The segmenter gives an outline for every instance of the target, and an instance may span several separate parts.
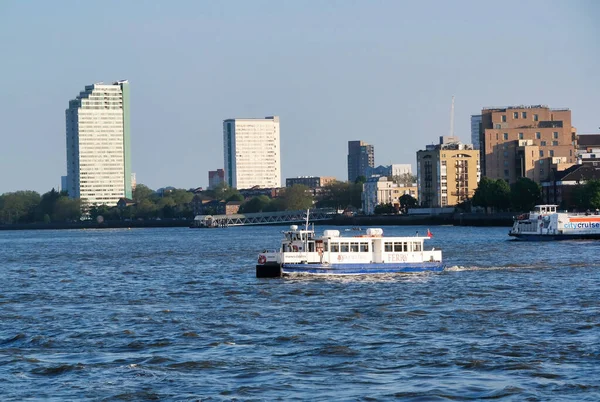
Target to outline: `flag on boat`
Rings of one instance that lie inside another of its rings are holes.
[[[433,237],[433,234],[429,231],[431,230],[427,229],[427,237],[431,237],[429,238]]]

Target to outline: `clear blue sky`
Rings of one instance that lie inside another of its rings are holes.
[[[3,80],[0,96],[0,193],[28,189],[44,192],[58,185],[66,170],[64,109],[87,83],[128,79],[131,83],[132,166],[138,181],[154,189],[169,185],[185,188],[208,185],[207,171],[223,167],[222,119],[280,115],[283,178],[304,175],[329,175],[346,180],[347,141],[361,139],[375,146],[375,164],[415,163],[415,152],[449,133],[451,96],[456,96],[455,132],[465,143],[470,141],[470,114],[477,114],[482,107],[515,104],[544,104],[572,109],[573,123],[580,133],[600,133],[600,3],[594,0],[566,1],[356,1],[348,0],[258,1],[32,1],[0,0],[0,70]]]

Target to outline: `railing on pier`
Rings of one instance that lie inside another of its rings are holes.
[[[297,211],[288,211],[261,213],[233,214],[231,215],[197,215],[194,220],[192,227],[223,227],[232,226],[255,225],[281,224],[288,223],[301,223],[306,221],[307,210],[299,210]],[[336,209],[311,209],[309,215],[309,222],[326,221],[333,219],[336,213]]]

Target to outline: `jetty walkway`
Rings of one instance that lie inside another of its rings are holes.
[[[236,214],[226,215],[197,215],[193,222],[192,227],[206,228],[253,225],[267,225],[293,223],[302,223],[306,221],[307,210],[298,210],[296,211],[287,211],[259,213]],[[310,209],[309,222],[316,222],[331,221],[336,214],[336,209]]]

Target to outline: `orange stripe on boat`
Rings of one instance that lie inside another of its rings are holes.
[[[573,217],[569,218],[570,223],[571,222],[600,222],[600,217]]]

